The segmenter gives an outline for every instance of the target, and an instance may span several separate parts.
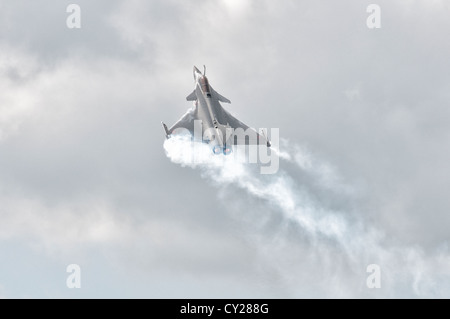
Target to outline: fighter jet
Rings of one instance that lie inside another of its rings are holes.
[[[204,67],[203,75],[194,65],[193,72],[195,83],[195,87],[193,92],[187,96],[186,101],[193,101],[193,107],[180,119],[171,127],[169,128],[162,122],[166,137],[169,138],[180,130],[188,131],[194,139],[201,139],[201,141],[210,145],[214,154],[222,154],[227,155],[231,153],[233,145],[264,145],[270,148],[271,144],[265,135],[260,134],[234,117],[221,106],[220,102],[227,103],[231,103],[230,100],[221,95],[211,87],[206,76],[206,67]]]

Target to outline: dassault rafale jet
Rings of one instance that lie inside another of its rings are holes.
[[[231,153],[232,145],[265,145],[270,148],[271,144],[266,136],[260,134],[234,117],[221,106],[220,102],[227,103],[231,103],[230,100],[221,95],[211,87],[206,76],[206,67],[203,74],[194,66],[193,70],[195,83],[195,87],[193,92],[186,97],[187,101],[193,101],[194,105],[190,110],[169,129],[163,122],[162,124],[167,138],[170,138],[177,130],[182,129],[189,131],[192,137],[210,145],[214,154],[222,154],[227,155]]]

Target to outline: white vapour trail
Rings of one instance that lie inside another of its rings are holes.
[[[232,184],[244,190],[249,194],[267,201],[281,211],[285,217],[295,222],[312,236],[323,235],[334,239],[344,245],[345,241],[344,237],[349,233],[348,226],[344,218],[335,212],[325,210],[316,204],[303,192],[296,191],[295,181],[285,172],[281,171],[273,175],[260,175],[256,168],[256,164],[247,164],[237,160],[232,156],[213,156],[210,148],[204,144],[195,143],[180,137],[174,137],[165,141],[164,146],[167,156],[175,163],[193,168],[200,168],[204,176],[214,181],[218,181],[222,184]],[[275,150],[280,157],[293,162],[302,167],[313,171],[317,169],[308,164],[311,160],[299,152],[293,156],[288,153]],[[326,174],[319,174],[323,177]]]
[[[434,277],[436,272],[449,278],[446,269],[450,269],[450,257],[442,253],[431,261],[426,261],[421,250],[417,248],[404,246],[386,247],[382,244],[384,239],[382,232],[364,224],[363,219],[358,220],[352,219],[345,212],[328,208],[319,201],[292,176],[292,172],[281,170],[272,175],[261,175],[257,169],[256,164],[248,164],[238,161],[232,156],[213,156],[210,148],[204,144],[192,142],[182,137],[174,137],[165,141],[164,146],[167,155],[172,162],[200,170],[201,174],[210,181],[237,187],[243,190],[248,194],[267,202],[276,211],[282,214],[282,217],[294,223],[307,237],[311,243],[320,249],[331,245],[346,257],[346,264],[355,272],[365,272],[365,267],[372,262],[382,263],[388,279],[385,285],[394,290],[384,294],[389,296],[401,294],[406,290],[413,291],[412,295],[442,295],[449,291],[436,291]],[[284,162],[295,166],[299,170],[305,172],[324,189],[330,189],[346,196],[352,193],[352,187],[341,183],[331,166],[314,159],[312,155],[297,146],[290,146],[287,140],[281,140],[281,147],[290,151],[273,150]]]

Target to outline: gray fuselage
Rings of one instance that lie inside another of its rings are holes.
[[[195,93],[197,100],[195,101],[196,105],[197,119],[202,121],[203,141],[206,142],[213,143],[213,147],[217,146],[218,149],[222,149],[226,147],[227,141],[230,137],[230,133],[232,129],[228,124],[226,117],[223,112],[223,109],[215,95],[213,90],[210,86],[208,80],[205,75],[201,74],[198,69],[194,67],[194,77],[196,81]]]

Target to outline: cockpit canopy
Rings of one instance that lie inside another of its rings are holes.
[[[199,79],[202,91],[209,97],[211,97],[211,93],[209,83],[207,78],[205,77],[207,76],[203,76]]]

